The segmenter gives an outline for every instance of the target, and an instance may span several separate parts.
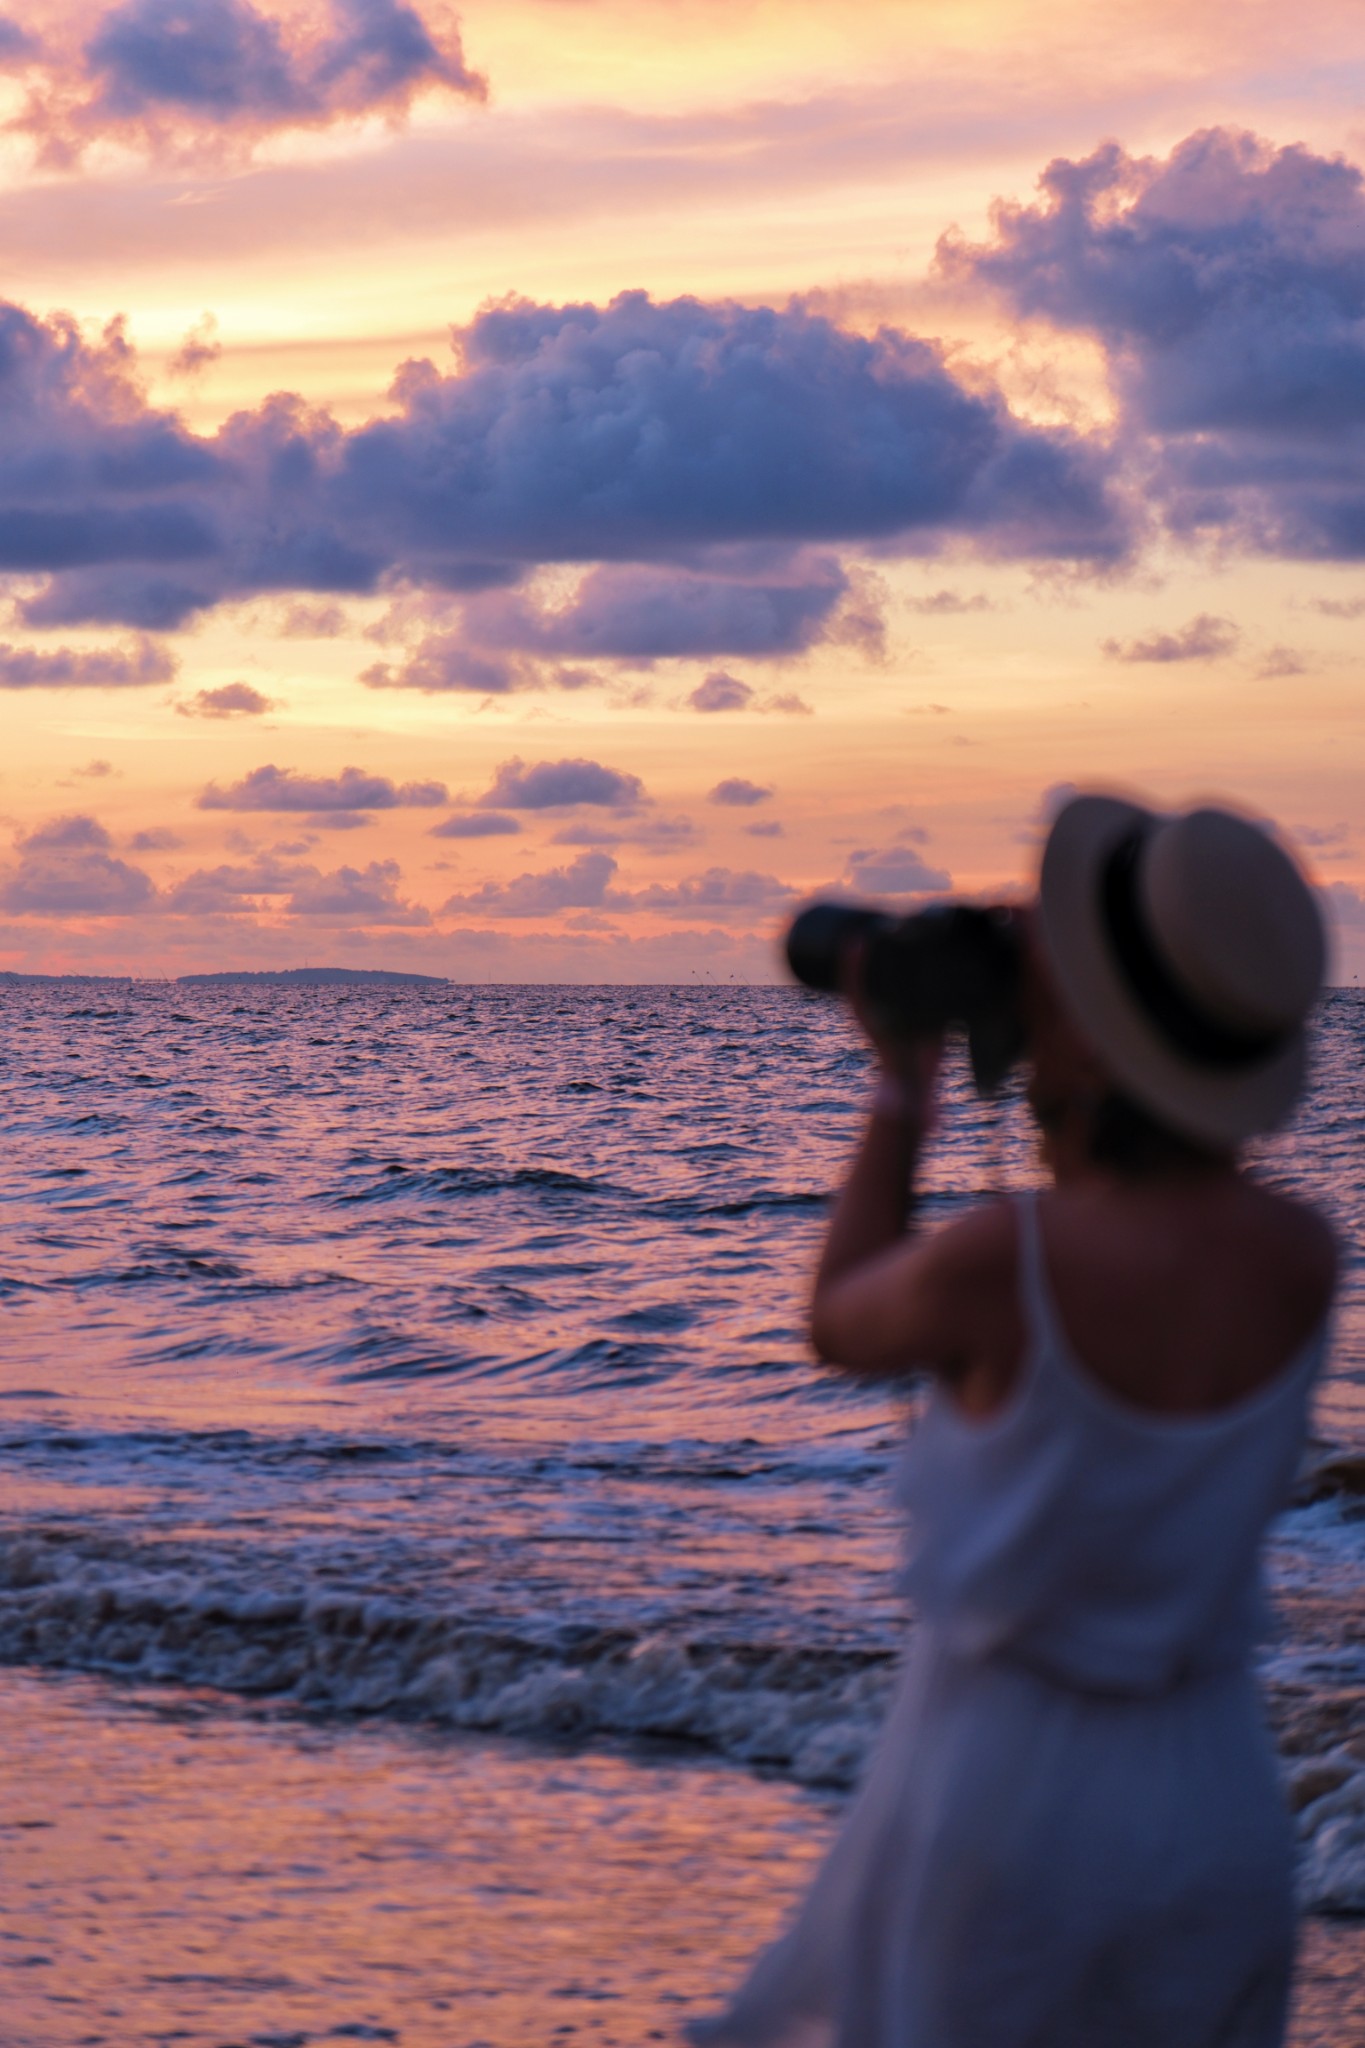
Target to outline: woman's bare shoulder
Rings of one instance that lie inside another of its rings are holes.
[[[986,1415],[1007,1398],[1016,1376],[1025,1340],[1018,1289],[1019,1222],[1016,1202],[1004,1197],[981,1201],[926,1242],[924,1291],[936,1304],[940,1344],[932,1361],[941,1377],[953,1385],[959,1402],[973,1414]]]
[[[1243,1183],[1257,1210],[1269,1245],[1272,1240],[1285,1279],[1306,1304],[1316,1305],[1320,1314],[1326,1311],[1335,1288],[1339,1264],[1339,1248],[1336,1233],[1327,1218],[1315,1206],[1281,1190],[1250,1180]]]
[[[970,1284],[990,1285],[1011,1277],[1017,1267],[1018,1247],[1017,1202],[1004,1195],[984,1199],[921,1240],[920,1256],[936,1276],[955,1285]]]

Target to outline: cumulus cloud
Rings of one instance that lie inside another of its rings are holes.
[[[211,313],[206,313],[187,332],[179,348],[166,366],[171,377],[194,378],[222,355],[222,345],[218,337],[217,321]]]
[[[459,334],[460,374],[443,377],[431,363],[408,365],[395,390],[404,411],[358,430],[347,442],[346,491],[366,493],[370,511],[418,547],[463,542],[475,559],[649,561],[685,548],[764,539],[794,544],[946,530],[992,534],[998,547],[1030,554],[1111,558],[1123,544],[1097,452],[1073,436],[1025,429],[997,398],[962,387],[932,345],[890,330],[865,338],[794,305],[782,310],[684,299],[663,303],[629,291],[607,305],[551,307],[518,301],[485,310]]]
[[[528,766],[517,756],[499,766],[489,790],[477,800],[480,807],[495,811],[541,811],[587,806],[630,812],[649,800],[639,777],[581,757],[541,762]]]
[[[160,890],[146,872],[116,856],[108,829],[88,813],[54,818],[15,839],[15,859],[0,871],[0,907],[18,915],[50,919],[143,916],[242,916],[268,909],[287,916],[356,927],[425,927],[431,923],[429,911],[400,896],[401,869],[391,860],[325,871],[285,854],[259,854],[246,862],[196,870]],[[140,852],[173,850],[181,843],[173,832],[150,827],[131,836],[129,850]]]
[[[592,909],[601,906],[618,865],[608,853],[587,851],[566,866],[534,873],[524,873],[506,882],[486,882],[473,892],[452,895],[443,906],[443,912],[528,917],[552,915],[566,909]]]
[[[858,849],[849,856],[844,877],[851,888],[876,895],[911,896],[942,893],[951,889],[951,877],[946,870],[931,865],[909,844],[899,843],[883,849]]]
[[[280,622],[279,631],[283,637],[310,638],[336,638],[347,630],[347,618],[344,608],[334,603],[310,604],[304,600],[288,605]]]
[[[142,911],[153,904],[157,890],[147,873],[113,855],[110,834],[98,820],[84,813],[54,819],[15,840],[17,859],[0,872],[0,907],[17,914],[58,918],[92,916],[125,915]]]
[[[455,813],[431,829],[430,836],[453,839],[475,839],[518,834],[523,830],[519,820],[505,812],[486,810],[467,813]]]
[[[932,594],[907,601],[909,609],[920,614],[930,616],[953,616],[986,612],[993,609],[991,602],[983,593],[966,597],[950,588],[942,588]]]
[[[241,914],[259,908],[259,899],[284,896],[316,871],[293,859],[264,854],[244,863],[197,869],[174,884],[163,896],[163,908],[172,913],[197,916]]]
[[[1331,922],[1340,929],[1365,931],[1365,896],[1358,890],[1343,882],[1333,882],[1325,892]]]
[[[183,843],[179,835],[169,828],[154,827],[141,829],[131,835],[127,843],[129,851],[140,852],[170,851],[179,849]]]
[[[578,819],[560,828],[551,836],[551,843],[558,845],[613,846],[629,845],[660,854],[697,844],[701,834],[695,822],[685,815],[632,817],[617,814],[606,818]]]
[[[433,808],[450,802],[446,785],[435,781],[397,785],[388,778],[347,766],[338,776],[308,775],[267,763],[225,788],[211,782],[196,799],[199,809],[243,812],[308,813],[323,817],[330,813],[356,815],[378,809],[405,807]]]
[[[431,635],[400,665],[376,662],[362,671],[360,680],[371,689],[413,689],[430,694],[470,692],[486,695],[504,695],[522,687],[530,687],[539,679],[524,663],[470,647],[461,634]]]
[[[1220,658],[1234,652],[1241,636],[1232,621],[1214,615],[1200,614],[1176,632],[1154,634],[1124,643],[1112,638],[1103,641],[1103,651],[1109,658],[1127,663],[1167,664]]]
[[[1252,548],[1288,555],[1359,560],[1365,553],[1365,181],[1356,165],[1297,145],[1278,149],[1247,133],[1213,128],[1191,136],[1164,159],[1131,157],[1111,143],[1081,161],[1058,159],[1044,172],[1038,204],[997,206],[990,241],[976,246],[951,236],[940,245],[940,264],[949,275],[994,286],[1022,313],[1094,335],[1107,351],[1125,434],[1176,532],[1225,534]]]
[[[176,704],[176,711],[183,716],[223,719],[238,716],[259,716],[275,708],[274,701],[250,684],[241,681],[209,689],[201,689],[190,699]]]
[[[792,899],[796,891],[773,876],[716,868],[672,884],[652,884],[634,892],[612,886],[619,867],[611,854],[585,851],[567,866],[520,875],[506,882],[486,882],[476,891],[451,896],[443,907],[445,913],[526,917],[551,916],[567,910],[621,912],[678,912],[723,917],[777,907]]]
[[[373,822],[372,813],[342,809],[336,809],[306,814],[304,819],[305,825],[314,830],[322,830],[334,832],[346,832],[367,829]]]
[[[0,64],[10,67],[17,63],[38,55],[41,46],[35,37],[8,16],[0,16]]]
[[[251,914],[266,905],[287,915],[358,926],[421,927],[431,923],[429,911],[402,899],[397,890],[403,874],[395,861],[372,862],[364,869],[346,866],[326,872],[291,857],[266,854],[240,865],[226,864],[194,871],[167,890],[158,907],[169,913],[195,916]]]
[[[1350,826],[1343,821],[1328,825],[1302,824],[1295,827],[1293,837],[1296,842],[1327,858],[1342,858],[1353,851],[1354,835]]]
[[[154,566],[162,581],[172,586],[185,563],[210,559],[222,540],[212,508],[195,496],[225,478],[224,464],[209,442],[189,434],[175,415],[148,408],[136,378],[132,354],[119,323],[112,323],[97,342],[88,342],[65,316],[41,322],[14,306],[0,305],[0,569],[19,572],[50,571],[94,578]],[[174,621],[165,596],[161,601],[105,608],[141,626]],[[50,591],[25,609],[28,616],[55,624],[63,608]],[[142,642],[136,651],[145,665],[166,659]]]
[[[1049,828],[1065,808],[1081,793],[1079,785],[1069,779],[1046,785],[1036,804],[1034,817],[1037,824]]]
[[[113,844],[103,824],[89,814],[67,814],[48,821],[17,837],[16,846],[24,853],[106,851]]]
[[[705,713],[711,713],[745,709],[752,704],[755,694],[751,686],[724,671],[712,671],[689,695],[687,701],[694,710]]]
[[[585,575],[571,599],[559,606],[543,606],[516,592],[494,592],[473,598],[464,608],[464,634],[482,648],[514,649],[581,659],[613,658],[645,666],[659,659],[738,654],[762,659],[802,652],[832,631],[839,608],[856,588],[838,561],[797,552],[782,575],[758,579],[629,565],[605,565]]]
[[[485,82],[466,67],[455,22],[447,15],[437,26],[403,0],[336,0],[281,16],[247,0],[124,0],[63,33],[56,24],[44,40],[0,36],[0,62],[23,71],[30,92],[27,110],[13,125],[35,137],[47,162],[71,162],[97,136],[163,150],[197,153],[224,142],[247,143],[280,129],[324,126],[339,120],[378,112],[398,122],[420,92],[436,89],[481,99]]]
[[[122,330],[86,337],[72,323],[0,307],[0,570],[47,577],[22,610],[31,626],[117,622],[155,633],[221,603],[273,592],[327,600],[412,591],[458,601],[459,627],[366,672],[372,687],[496,694],[548,680],[543,661],[755,661],[796,653],[846,631],[875,644],[878,606],[835,558],[842,548],[924,554],[939,548],[1108,568],[1125,560],[1148,523],[1289,556],[1365,559],[1365,183],[1345,161],[1214,130],[1159,158],[1131,158],[1115,147],[1048,167],[1037,202],[999,208],[987,240],[943,244],[944,271],[1003,293],[1014,311],[1095,337],[1108,355],[1118,415],[1115,430],[1094,436],[1022,422],[988,382],[960,378],[940,347],[891,328],[860,335],[808,306],[760,307],[624,294],[606,305],[497,304],[457,331],[454,361],[404,364],[384,414],[355,427],[280,395],[202,435],[148,401]],[[584,568],[572,594],[548,601],[530,581],[540,566]],[[916,600],[930,615],[977,604],[947,589]],[[152,0],[132,0],[105,19],[151,19]]]
[[[144,687],[172,679],[178,667],[175,660],[166,649],[145,636],[122,648],[78,650],[67,647],[45,650],[0,643],[0,690]]]
[[[796,692],[769,693],[761,696],[750,686],[722,671],[709,674],[686,700],[691,708],[704,714],[728,711],[749,710],[761,713],[791,716],[813,716],[811,706]]]
[[[796,890],[769,874],[713,867],[704,873],[670,885],[654,884],[631,894],[629,908],[640,910],[660,910],[717,915],[777,908],[794,899]]]
[[[740,777],[724,778],[709,791],[707,801],[725,807],[751,807],[770,800],[776,792],[771,788]]]
[[[310,875],[297,883],[284,907],[290,915],[331,920],[349,924],[396,926],[426,926],[432,921],[426,908],[402,901],[397,892],[402,873],[397,861],[390,860],[371,862],[363,871],[347,866],[322,875]]]
[[[204,436],[147,400],[120,324],[91,339],[73,321],[0,305],[0,571],[48,574],[22,611],[33,626],[110,620],[154,632],[220,603],[273,592],[336,598],[404,586],[478,599],[467,643],[474,652],[609,652],[622,659],[790,652],[833,630],[876,637],[875,604],[828,552],[841,544],[923,548],[957,536],[994,554],[1112,564],[1129,544],[1125,512],[1111,488],[1108,446],[1016,421],[998,394],[959,383],[935,346],[889,329],[870,339],[805,310],[653,300],[636,291],[603,306],[510,304],[487,309],[459,333],[452,369],[409,363],[394,382],[391,411],[351,430],[294,396],[276,395]],[[597,564],[559,609],[496,597],[539,564]],[[470,687],[444,648],[436,665],[371,678],[388,687]]]
[[[1268,648],[1257,669],[1259,679],[1274,679],[1308,674],[1308,665],[1303,656],[1291,647],[1278,643]]]

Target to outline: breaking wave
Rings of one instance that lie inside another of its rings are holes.
[[[845,1787],[853,1782],[885,1707],[895,1661],[887,1651],[721,1642],[582,1624],[540,1631],[317,1582],[282,1591],[237,1583],[227,1561],[211,1565],[152,1543],[92,1544],[62,1533],[34,1531],[0,1541],[0,1662],[93,1672],[140,1683],[179,1684],[274,1700],[307,1713],[328,1716],[381,1716],[451,1729],[491,1731],[543,1739],[633,1738],[687,1744],[746,1765],[777,1769],[806,1784]]]
[[[214,1689],[323,1718],[379,1717],[438,1729],[491,1732],[559,1743],[608,1739],[686,1745],[743,1766],[776,1771],[806,1786],[848,1790],[859,1776],[887,1706],[897,1659],[885,1649],[722,1641],[696,1634],[580,1624],[540,1629],[306,1579],[286,1591],[241,1583],[226,1556],[206,1561],[171,1544],[91,1540],[41,1528],[0,1540],[0,1663],[97,1673],[117,1680]],[[1301,1843],[1300,1890],[1305,1910],[1365,1915],[1365,1684],[1312,1694],[1272,1681],[1269,1697]]]

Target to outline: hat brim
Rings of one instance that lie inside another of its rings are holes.
[[[1265,1060],[1232,1069],[1212,1069],[1176,1051],[1148,1020],[1114,956],[1101,912],[1101,878],[1106,861],[1126,835],[1156,816],[1136,804],[1108,796],[1088,795],[1075,798],[1058,816],[1044,850],[1040,886],[1040,920],[1046,953],[1065,1001],[1106,1067],[1134,1100],[1184,1135],[1219,1148],[1272,1129],[1286,1121],[1302,1091],[1306,1067],[1306,1036],[1300,1028]]]

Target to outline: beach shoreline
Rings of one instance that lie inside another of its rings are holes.
[[[557,2041],[617,2048],[677,2040],[682,2020],[715,2002],[800,1891],[837,1821],[839,1802],[780,1780],[704,1762],[542,1746],[357,1724],[320,1728],[212,1695],[0,1670],[0,1721],[12,1767],[0,1808],[7,1876],[0,1912],[7,2048],[61,2048],[172,2036],[193,2048],[235,2039],[282,2044],[393,2040],[405,2048],[542,2048]],[[1291,2048],[1345,2048],[1365,2024],[1365,1922],[1307,1920]]]

